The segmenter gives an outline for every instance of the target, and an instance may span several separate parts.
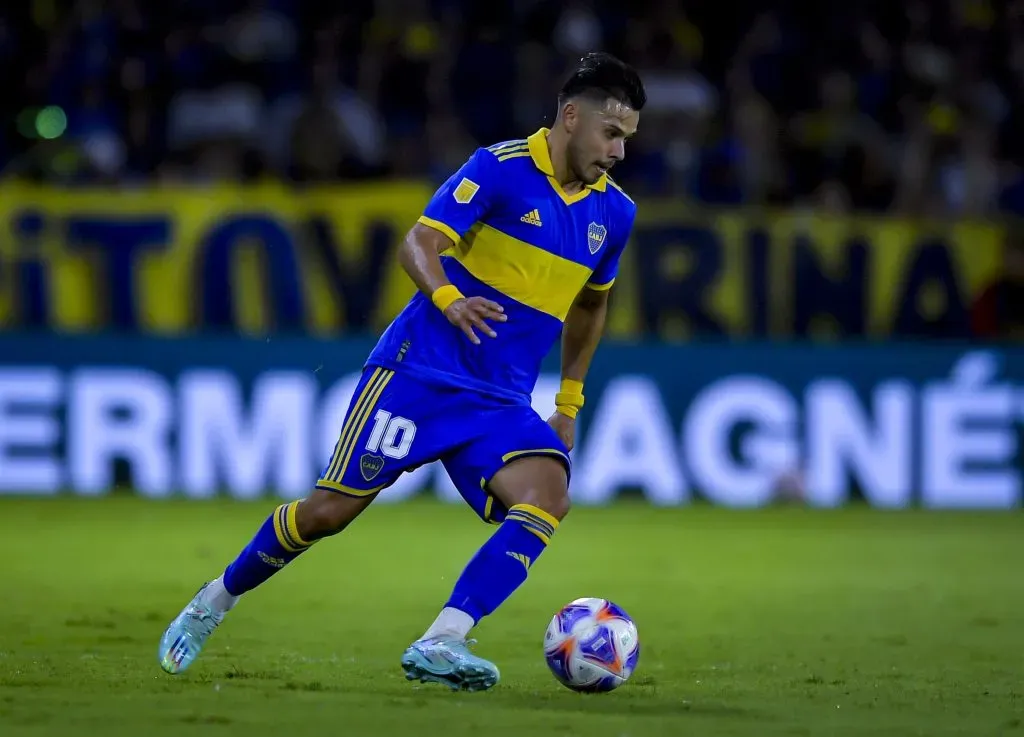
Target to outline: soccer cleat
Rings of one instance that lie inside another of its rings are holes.
[[[440,638],[415,641],[403,654],[401,661],[407,679],[438,683],[449,686],[452,690],[479,691],[486,690],[496,685],[500,677],[497,665],[472,654],[468,648],[476,641]]]
[[[212,610],[202,599],[202,594],[209,584],[203,585],[190,602],[170,624],[161,638],[158,654],[162,669],[171,675],[180,673],[187,669],[198,656],[206,640],[223,620],[225,613]]]

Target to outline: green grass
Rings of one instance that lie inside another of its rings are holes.
[[[405,681],[397,662],[402,651],[432,620],[464,563],[489,532],[467,509],[422,502],[373,508],[341,537],[322,543],[240,603],[188,673],[170,678],[156,664],[159,633],[204,579],[218,574],[274,504],[118,500],[0,500],[5,601],[0,610],[0,735],[307,735],[580,736],[729,735],[1024,735],[1021,667],[1024,650],[1024,516],[780,509],[744,513],[702,508],[670,510],[631,505],[574,511],[522,590],[476,631],[479,652],[499,663],[504,680],[491,692],[467,695]],[[578,596],[608,596],[636,618],[643,650],[633,681],[611,694],[583,697],[558,686],[546,669],[541,652],[542,633],[557,607]]]

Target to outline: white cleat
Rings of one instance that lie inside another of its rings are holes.
[[[202,594],[210,583],[206,583],[196,594],[191,601],[171,623],[165,631],[160,641],[158,655],[162,669],[172,675],[180,673],[187,669],[198,656],[207,639],[224,619],[225,613],[213,610],[202,600]]]
[[[490,689],[499,682],[500,674],[496,665],[473,654],[468,648],[476,641],[441,638],[432,638],[415,642],[403,654],[401,661],[407,679],[423,682],[434,682],[446,685],[453,690],[480,691]]]

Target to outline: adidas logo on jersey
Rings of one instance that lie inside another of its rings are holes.
[[[536,226],[542,226],[542,223],[538,209],[534,209],[520,218],[522,222]]]

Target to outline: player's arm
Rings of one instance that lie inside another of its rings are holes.
[[[604,331],[611,288],[618,274],[619,262],[630,233],[635,213],[633,209],[622,223],[622,229],[585,286],[577,296],[566,317],[563,327],[561,351],[561,382],[559,391],[556,395],[556,412],[550,421],[568,447],[572,447],[574,436],[574,419],[584,403],[584,380]]]
[[[498,336],[486,321],[491,320],[502,322],[507,319],[500,304],[478,296],[466,297],[448,280],[439,255],[453,245],[449,236],[427,225],[417,222],[410,231],[399,248],[398,258],[402,267],[421,291],[432,299],[433,303],[443,312],[451,324],[461,329],[474,344],[481,344],[475,328],[492,338]]]
[[[576,298],[567,315],[563,328],[561,351],[562,378],[563,390],[568,383],[579,384],[580,392],[595,351],[603,334],[607,313],[610,289],[598,290],[585,287]]]
[[[597,290],[585,287],[576,298],[567,315],[563,327],[561,347],[561,384],[555,399],[556,413],[548,420],[568,449],[573,449],[575,437],[575,418],[584,401],[583,392],[584,380],[603,333],[607,312],[609,289]]]
[[[440,230],[422,223],[416,223],[406,236],[399,248],[398,255],[399,263],[420,290],[429,297],[446,287],[455,288],[450,282],[441,263],[440,254],[453,246],[451,238]]]
[[[492,338],[497,336],[486,320],[503,321],[507,319],[501,306],[495,302],[476,296],[465,297],[449,280],[442,265],[440,254],[457,244],[463,234],[479,220],[488,209],[493,199],[493,155],[482,149],[476,152],[434,195],[422,216],[409,232],[399,247],[398,261],[422,293],[428,296],[453,325],[461,329],[474,344],[480,344],[475,328]]]

